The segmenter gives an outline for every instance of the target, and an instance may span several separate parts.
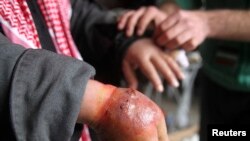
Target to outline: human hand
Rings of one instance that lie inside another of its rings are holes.
[[[141,93],[135,90],[131,89],[117,88],[113,86],[109,85],[105,85],[96,81],[90,80],[86,88],[78,120],[78,122],[84,122],[89,124],[98,134],[103,141],[168,141],[167,131],[166,126],[165,119],[163,114],[159,107],[147,97]]]
[[[137,35],[139,35],[139,36],[143,34],[148,26],[153,22],[154,26],[156,26],[160,23],[166,18],[166,14],[157,8],[153,6],[149,6],[151,7],[141,7],[140,9],[136,10],[131,10],[125,13],[120,17],[119,16],[118,25],[118,29],[121,30],[125,30],[127,36],[129,37],[133,35],[136,29]]]
[[[134,42],[129,48],[126,53],[122,64],[122,68],[125,78],[127,81],[129,85],[129,87],[136,89],[138,84],[138,81],[134,72],[135,66],[139,68],[142,72],[152,83],[154,87],[157,91],[162,92],[163,90],[163,85],[161,81],[160,74],[164,75],[163,76],[171,86],[177,87],[179,86],[178,79],[183,79],[184,75],[181,70],[179,66],[176,62],[171,56],[172,54],[171,55],[161,50],[153,43],[151,39],[145,38],[144,39],[140,39]]]
[[[208,21],[206,20],[206,16],[201,12],[192,11],[176,10],[177,11],[173,14],[169,15],[158,27],[156,27],[154,40],[155,40],[156,45],[165,47],[171,49],[179,47],[185,48],[183,49],[187,50],[192,50],[194,49],[203,42],[208,35],[209,31],[208,25]]]
[[[132,89],[127,89],[117,88],[114,92],[108,103],[107,107],[104,106],[102,115],[98,121],[94,124],[94,128],[102,140],[107,141],[168,141],[165,118],[162,112],[159,107],[148,98],[144,95],[137,91]]]

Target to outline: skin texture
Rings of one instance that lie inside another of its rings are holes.
[[[117,88],[113,86],[109,85],[105,85],[93,80],[89,80],[84,95],[83,100],[78,118],[78,123],[86,123],[94,129],[100,136],[102,140],[107,141],[168,141],[168,139],[165,120],[162,112],[158,106],[148,98],[141,93],[133,89]]]
[[[104,141],[134,141],[153,141],[162,140],[167,137],[162,135],[157,137],[158,131],[153,127],[162,126],[159,124],[164,124],[164,122],[158,122],[161,121],[165,121],[161,118],[163,114],[160,109],[151,101],[143,95],[137,91],[132,89],[117,89],[113,94],[111,98],[107,101],[107,105],[103,106],[99,113],[100,117],[97,123],[99,124],[93,125],[98,132]],[[166,128],[158,129],[163,130],[166,132]]]
[[[129,29],[134,31],[129,31],[130,35],[134,33],[135,29],[139,29],[143,28],[148,27],[148,22],[142,22],[147,21],[153,22],[158,19],[161,19],[163,13],[167,17],[155,26],[155,34],[154,38],[156,45],[170,49],[181,47],[188,51],[192,50],[196,48],[207,38],[213,38],[229,40],[246,41],[250,41],[250,30],[245,30],[250,28],[250,19],[248,18],[250,15],[250,10],[219,10],[201,11],[203,10],[190,11],[182,10],[178,8],[174,8],[174,11],[169,12],[166,10],[162,11],[158,10],[154,10],[155,13],[157,13],[152,19],[152,13],[148,13],[146,12],[138,14],[139,10],[133,12],[134,14],[120,18],[118,25],[122,25],[119,29],[128,31]],[[137,23],[130,22],[132,18],[134,22],[137,21]]]
[[[250,41],[250,29],[250,21],[249,17],[250,15],[250,11],[248,10],[215,10],[213,11],[196,11],[190,12],[192,11],[186,11],[191,14],[199,16],[205,17],[206,23],[203,27],[208,29],[208,32],[207,37],[214,38],[229,40],[244,41]]]
[[[162,75],[164,79],[166,79],[169,85],[175,87],[179,86],[178,80],[184,79],[184,75],[179,66],[173,57],[168,53],[163,52],[158,49],[151,39],[139,39],[133,43],[126,52],[125,57],[122,64],[122,70],[129,87],[132,88],[137,89],[138,85],[138,82],[135,71],[136,69],[140,69],[143,74],[149,79],[155,89],[159,92],[163,92],[164,89],[160,75]],[[130,11],[121,16],[118,22],[118,28],[121,30],[125,30],[127,36],[132,36],[137,28],[137,35],[142,35],[145,31],[148,26],[151,25],[158,26],[166,17],[166,13],[162,12],[155,7],[151,6],[152,7],[143,7],[135,11]]]
[[[208,28],[205,28],[207,20],[201,16],[197,16],[173,6],[173,5],[169,6],[165,5],[167,8],[171,7],[169,11],[166,10],[162,11],[155,7],[149,7],[151,8],[150,12],[139,9],[136,11],[129,11],[122,16],[121,17],[118,23],[118,28],[121,30],[125,30],[128,36],[132,36],[136,31],[138,35],[142,35],[151,22],[155,23],[154,29],[154,40],[157,46],[172,49],[182,46],[184,48],[188,50],[192,49],[199,44],[204,41],[205,38],[208,33]],[[155,22],[154,21],[159,21]]]
[[[207,36],[209,32],[209,30],[207,27],[207,19],[204,18],[201,13],[192,14],[192,12],[189,12],[181,10],[177,10],[174,14],[172,14],[169,16],[156,28],[155,33],[155,41],[158,46],[162,46],[166,48],[173,49],[178,47],[182,47],[187,50],[192,50],[204,41]]]
[[[151,81],[154,87],[157,91],[162,92],[163,90],[163,86],[160,75],[162,75],[167,81],[170,85],[174,87],[178,87],[179,85],[178,79],[179,80],[184,79],[184,75],[181,70],[178,64],[176,63],[175,58],[171,57],[175,55],[173,55],[169,53],[166,53],[162,51],[153,43],[152,39],[148,38],[144,38],[136,41],[130,46],[125,55],[125,58],[123,59],[122,68],[124,75],[129,85],[129,87],[136,89],[138,84],[138,81],[135,74],[134,70],[139,69],[140,69],[145,76],[146,77]]]
[[[152,23],[155,26],[159,25],[167,16],[164,12],[162,12],[155,7],[153,6],[149,6],[151,7],[141,7],[140,9],[136,10],[132,10],[125,13],[119,18],[118,23],[118,29],[123,30],[125,30],[127,36],[129,37],[133,35],[135,31],[135,30],[137,26],[137,32],[136,32],[139,36],[143,34],[148,26]]]
[[[96,121],[96,116],[101,108],[111,96],[114,90],[115,91],[116,89],[117,88],[111,85],[105,85],[97,81],[93,80],[89,80],[86,87],[85,94],[84,94],[81,106],[80,112],[78,118],[78,122],[81,123],[95,123]]]

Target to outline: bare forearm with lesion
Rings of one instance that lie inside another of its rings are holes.
[[[224,39],[229,40],[231,40],[250,41],[250,11],[248,10],[215,10],[211,11],[194,11],[198,14],[203,17],[205,21],[207,24],[208,32],[209,30],[207,37],[212,38]]]
[[[86,123],[93,129],[101,136],[102,140],[109,141],[147,141],[151,140],[160,141],[167,141],[167,133],[164,116],[162,112],[159,107],[148,98],[136,90],[123,88],[118,88],[114,86],[110,85],[106,85],[99,82],[93,80],[89,80],[86,87],[85,92],[83,97],[80,111],[77,122],[82,123]]]
[[[97,81],[93,80],[89,80],[86,87],[85,92],[83,97],[80,111],[77,122],[82,123],[86,123],[91,125],[91,124],[96,122],[95,119],[99,119],[98,118],[100,112],[100,108],[101,110],[103,106],[105,106],[106,103],[111,96],[114,91],[117,88],[111,85],[106,85]]]

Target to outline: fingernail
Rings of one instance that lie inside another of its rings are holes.
[[[174,82],[173,80],[173,86],[175,87],[179,87],[179,83],[176,79]]]
[[[157,88],[158,93],[159,92],[163,92],[164,90],[164,89],[163,85],[158,85]]]

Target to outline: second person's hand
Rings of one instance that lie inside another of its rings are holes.
[[[145,39],[140,39],[135,42],[130,46],[125,55],[122,66],[123,72],[128,83],[130,87],[134,88],[136,89],[138,85],[138,81],[135,74],[134,70],[138,67],[142,72],[152,83],[154,87],[157,91],[162,92],[164,88],[160,76],[162,75],[167,81],[171,86],[177,87],[179,86],[178,79],[183,79],[184,75],[182,71],[177,63],[171,55],[159,49],[153,42],[150,38],[143,38]]]
[[[202,12],[194,11],[190,11],[180,10],[180,9],[175,12],[167,17],[163,22],[156,27],[154,40],[157,45],[163,47],[170,49],[181,47],[189,51],[194,49],[203,42],[208,35],[209,33],[208,22],[209,22],[206,18],[206,17]]]
[[[140,36],[140,35],[144,34],[145,31],[149,26],[152,23],[156,26],[162,22],[166,17],[167,16],[164,12],[160,10],[156,7],[152,6],[148,7],[142,7],[137,10],[132,10],[128,11],[121,16],[118,21],[118,29],[120,30],[124,30],[126,34],[128,37],[132,36],[136,31],[136,34]]]

